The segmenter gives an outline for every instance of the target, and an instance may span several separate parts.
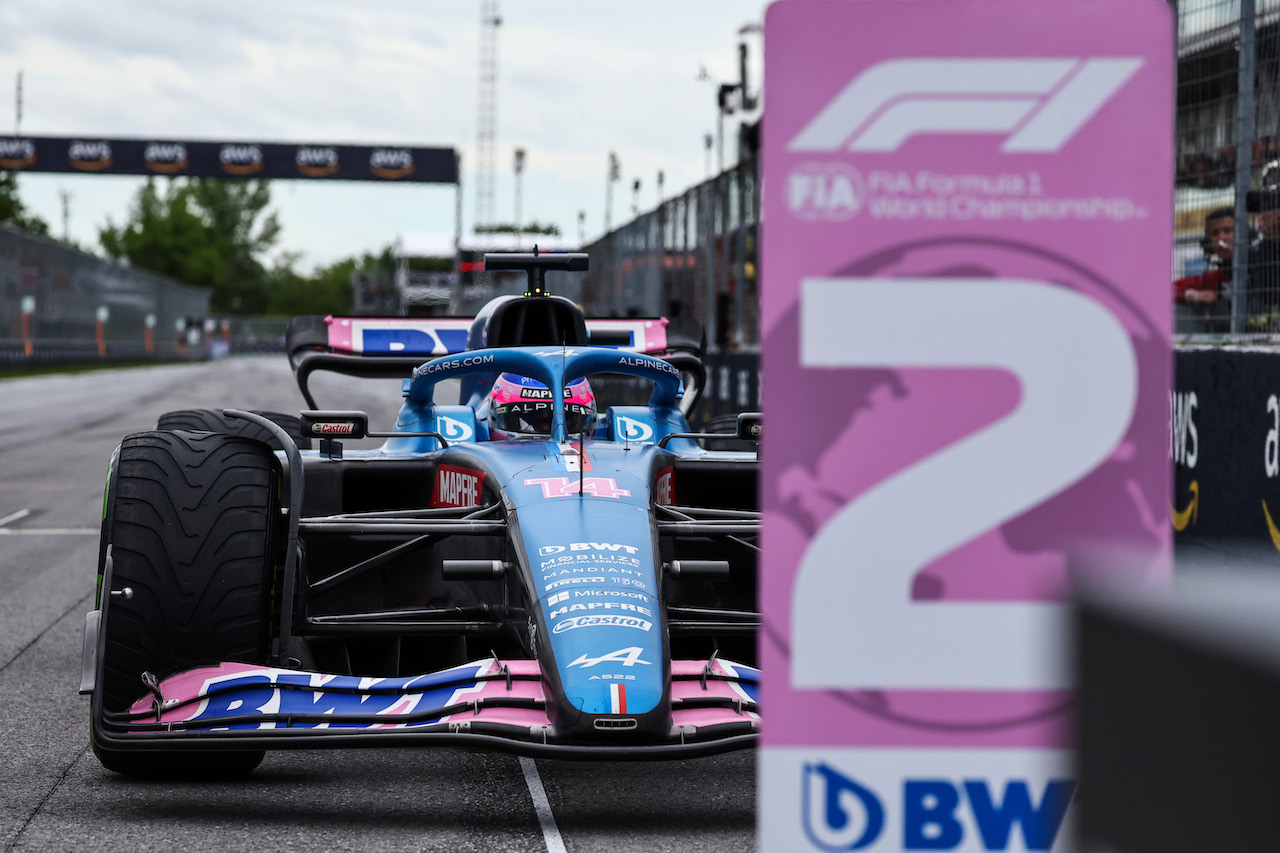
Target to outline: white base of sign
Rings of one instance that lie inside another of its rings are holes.
[[[1075,782],[1070,750],[1004,749],[776,747],[760,749],[758,806],[761,851],[905,851],[909,850],[1016,851],[1072,850]]]

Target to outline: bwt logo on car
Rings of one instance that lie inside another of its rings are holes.
[[[615,422],[619,437],[626,441],[633,442],[642,442],[651,441],[654,435],[654,429],[644,422],[623,416],[617,416]]]
[[[408,176],[414,171],[414,160],[411,152],[406,149],[375,149],[370,155],[370,169],[377,177],[394,180]]]
[[[106,141],[87,141],[75,140],[70,143],[68,150],[68,159],[71,167],[84,171],[98,171],[108,168],[112,165],[112,149],[110,143]]]
[[[567,546],[561,545],[554,545],[544,546],[539,549],[539,556],[546,556],[563,553],[567,550],[573,552],[587,551],[608,552],[624,551],[625,553],[634,555],[638,553],[638,547],[620,544],[595,542],[580,542],[578,543],[571,543]]]
[[[335,148],[327,146],[302,146],[297,149],[295,156],[295,164],[300,172],[309,177],[325,177],[336,173],[340,167],[339,155]]]
[[[219,160],[223,170],[230,174],[243,176],[256,173],[261,170],[264,160],[262,149],[257,145],[235,145],[230,144],[221,146],[219,153]]]
[[[149,143],[144,150],[144,160],[147,167],[153,171],[164,174],[171,174],[184,170],[187,166],[188,153],[185,145],[181,143]]]
[[[1074,792],[1075,782],[1063,779],[1049,780],[1036,805],[1029,781],[1021,779],[1005,779],[998,794],[989,779],[966,779],[960,782],[939,778],[903,779],[899,808],[887,811],[879,795],[826,763],[805,764],[801,784],[801,818],[806,836],[817,848],[828,851],[849,851],[869,848],[884,836],[885,849],[918,850],[952,850],[964,844],[966,827],[975,828],[985,850],[1007,850],[1017,826],[1027,850],[1052,850]],[[890,815],[901,815],[902,827],[886,827]],[[968,816],[962,816],[966,801]]]
[[[437,426],[441,434],[449,442],[465,442],[471,440],[474,434],[473,428],[465,422],[439,414],[437,418]]]
[[[1064,146],[1140,68],[1144,60],[1134,57],[1106,58],[927,58],[887,60],[868,68],[852,80],[787,145],[791,152],[893,152],[917,134],[1006,134],[1001,150],[1007,153],[1052,153]]]
[[[34,143],[30,139],[12,138],[0,139],[0,168],[7,169],[20,169],[35,163],[36,159],[36,151]]]

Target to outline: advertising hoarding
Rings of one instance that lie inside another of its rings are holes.
[[[1172,566],[1168,523],[1173,25],[1168,5],[1152,0],[1002,3],[997,0],[820,2],[798,0],[771,5],[766,20],[762,332],[764,377],[762,663],[768,722],[761,737],[761,843],[765,850],[1065,849],[1075,791],[1070,752],[1071,692],[1066,625],[1072,586],[1087,573],[1104,573],[1120,582],[1163,586]]]

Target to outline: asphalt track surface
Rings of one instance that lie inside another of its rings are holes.
[[[751,751],[689,761],[624,763],[535,762],[501,754],[451,749],[312,750],[272,752],[249,779],[231,783],[177,784],[131,780],[103,770],[88,747],[88,698],[77,695],[84,613],[91,609],[104,478],[111,452],[125,434],[153,427],[159,414],[174,409],[228,407],[296,412],[302,404],[283,357],[273,357],[0,381],[0,850],[259,850],[654,851],[746,850],[755,847],[755,756]],[[321,407],[369,410],[374,430],[388,429],[399,398],[396,384],[319,376],[312,384]]]

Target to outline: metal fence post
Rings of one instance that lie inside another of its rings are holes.
[[[1256,53],[1256,33],[1255,0],[1240,0],[1237,103],[1235,129],[1235,177],[1234,220],[1236,224],[1232,257],[1232,301],[1230,328],[1232,335],[1245,332],[1245,314],[1251,283],[1251,271],[1249,267],[1249,216],[1247,202],[1251,174],[1255,116],[1254,92]]]

